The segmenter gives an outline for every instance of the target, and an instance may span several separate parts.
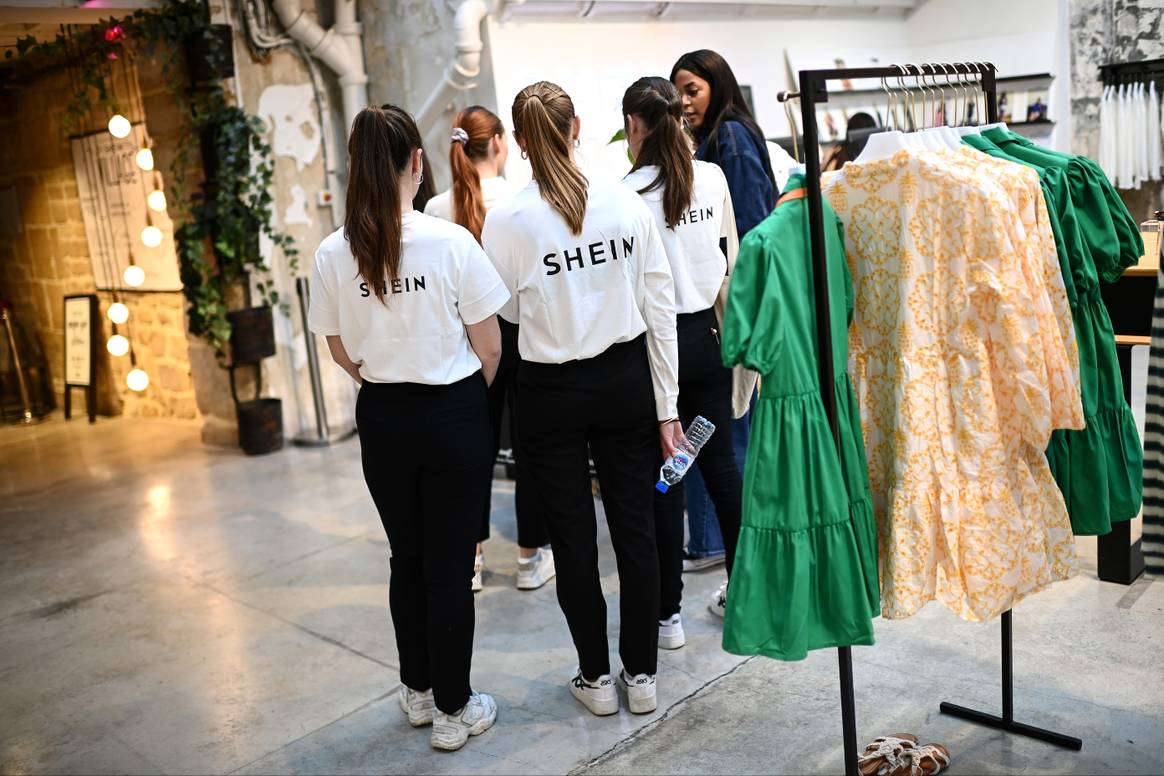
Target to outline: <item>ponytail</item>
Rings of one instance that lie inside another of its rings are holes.
[[[344,229],[361,276],[373,290],[378,300],[384,302],[386,277],[389,283],[398,280],[402,253],[402,225],[399,178],[407,172],[412,153],[422,145],[413,117],[391,104],[379,107],[370,106],[362,110],[354,120],[348,144],[350,171],[347,190]]]
[[[543,81],[528,86],[517,95],[512,108],[514,131],[524,142],[532,169],[533,178],[539,186],[541,197],[564,218],[573,235],[581,232],[587,206],[588,181],[570,158],[570,137],[574,116],[574,106],[569,96],[557,85]]]
[[[451,198],[453,220],[470,231],[479,243],[486,212],[479,174],[474,163],[488,158],[490,143],[493,136],[504,136],[504,128],[499,118],[485,107],[472,106],[460,112],[454,120],[449,159],[452,177]]]
[[[624,116],[637,115],[646,123],[647,131],[633,165],[631,172],[650,165],[658,166],[659,172],[653,181],[639,191],[640,194],[663,188],[663,212],[668,228],[674,228],[692,202],[694,183],[694,164],[690,141],[682,129],[682,108],[679,94],[669,80],[659,77],[643,77],[632,84],[624,94],[622,106]]]

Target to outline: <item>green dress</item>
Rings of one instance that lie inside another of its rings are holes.
[[[876,534],[858,406],[847,371],[848,351],[847,328],[853,305],[852,282],[845,262],[842,226],[828,203],[822,201],[829,268],[829,291],[837,409],[841,450],[839,455],[820,396],[817,366],[815,308],[806,200],[798,198],[781,204],[742,242],[724,314],[722,348],[726,366],[742,364],[762,374],[761,393],[753,414],[745,475],[742,525],[728,597],[722,646],[730,653],[802,660],[812,648],[873,644],[872,620],[880,611]],[[793,176],[784,192],[803,188],[803,176]]]
[[[1000,153],[991,153],[1034,168],[1039,174],[1059,236],[1057,243],[1074,320],[1080,360],[1081,386],[1086,428],[1079,431],[1055,430],[1047,451],[1050,466],[1067,504],[1075,535],[1098,535],[1110,532],[1112,523],[1132,519],[1139,511],[1142,498],[1142,449],[1135,421],[1125,396],[1110,317],[1101,297],[1099,283],[1117,280],[1125,268],[1137,262],[1143,250],[1138,228],[1103,173],[1087,158],[1063,155],[1038,147],[1026,138],[998,129],[989,129],[977,141],[972,134],[966,141],[983,150],[984,142]]]

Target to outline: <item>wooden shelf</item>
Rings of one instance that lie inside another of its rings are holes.
[[[1144,266],[1133,266],[1128,268],[1124,271],[1123,276],[1128,277],[1156,277],[1158,270],[1156,267]]]
[[[851,89],[829,88],[829,95],[830,101],[833,97],[846,95],[857,96],[868,96],[885,95],[885,90],[879,86],[873,88]],[[1000,77],[996,77],[995,81],[996,85],[1033,81],[1053,80],[1054,76],[1049,73]],[[903,91],[896,83],[896,78],[891,78],[889,85],[891,91],[898,92]],[[938,88],[944,87],[948,90],[952,87],[945,84],[943,77],[938,75]],[[904,91],[922,92],[917,86],[907,84]],[[935,87],[927,84],[926,91],[932,91]],[[915,76],[903,76],[903,78],[911,78]],[[998,88],[999,93],[1006,90]]]
[[[997,77],[995,80],[996,84],[1003,84],[1019,82],[1043,80],[1053,80],[1054,76],[1049,73]]]

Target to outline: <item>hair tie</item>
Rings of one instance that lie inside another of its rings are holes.
[[[453,127],[451,134],[450,141],[454,143],[460,143],[467,146],[469,139],[467,132],[462,127]]]

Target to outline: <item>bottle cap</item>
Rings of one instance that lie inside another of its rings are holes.
[[[661,480],[656,483],[656,490],[662,493],[666,493],[669,489],[669,485],[664,481]]]

